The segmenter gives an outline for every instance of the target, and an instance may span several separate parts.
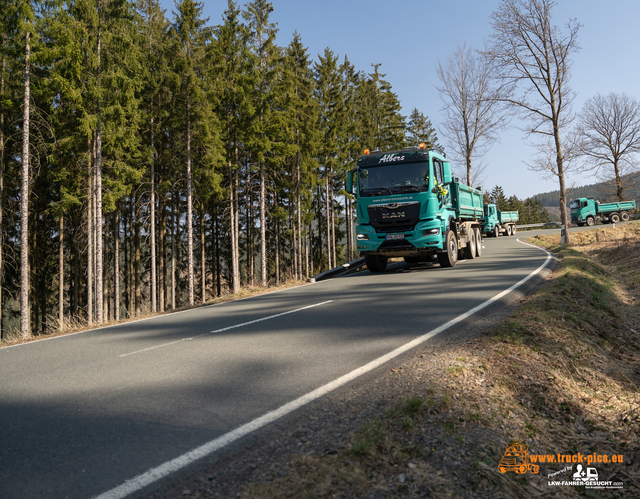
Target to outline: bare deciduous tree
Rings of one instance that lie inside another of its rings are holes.
[[[507,120],[501,88],[495,85],[496,80],[492,78],[491,69],[486,58],[463,45],[458,45],[455,51],[442,64],[439,60],[435,70],[442,85],[438,88],[444,103],[443,111],[445,118],[443,125],[444,135],[453,151],[466,165],[466,182],[470,186],[477,182],[485,167],[472,164],[472,158],[481,158],[497,139],[497,132],[506,125]]]
[[[616,192],[619,201],[623,201],[623,190],[622,177],[627,171],[631,165],[630,160],[636,153],[640,152],[640,102],[625,94],[611,93],[605,96],[598,94],[587,101],[580,116],[579,133],[582,140],[582,153],[591,160],[593,166],[597,171],[612,168],[615,176]]]
[[[574,19],[567,22],[564,32],[551,22],[552,12],[555,2],[548,0],[503,0],[498,10],[492,14],[492,26],[494,30],[490,39],[490,46],[484,53],[491,61],[509,96],[506,101],[520,111],[525,121],[530,125],[526,130],[530,136],[540,136],[542,160],[534,162],[530,167],[548,172],[547,168],[551,167],[559,182],[561,221],[568,228],[565,181],[566,166],[562,134],[571,123],[574,117],[571,111],[571,104],[575,95],[568,86],[571,64],[571,55],[579,50],[577,35],[581,25]],[[565,233],[567,245],[571,243],[568,229]],[[556,157],[551,163],[547,160],[550,155]]]

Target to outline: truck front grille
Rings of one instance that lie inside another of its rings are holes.
[[[420,202],[409,202],[407,203],[396,203],[369,205],[367,209],[371,225],[375,228],[376,232],[400,232],[413,230],[419,220]]]

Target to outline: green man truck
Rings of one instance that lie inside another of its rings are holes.
[[[498,210],[495,204],[484,204],[484,219],[482,225],[483,233],[497,237],[503,233],[509,236],[516,234],[516,224],[519,219],[519,215],[518,211],[502,211]]]
[[[442,267],[454,267],[460,257],[471,259],[481,256],[482,248],[480,221],[483,215],[483,205],[482,192],[459,183],[458,179],[453,177],[450,164],[441,152],[426,149],[423,145],[387,152],[365,150],[365,154],[359,157],[356,166],[347,176],[347,191],[357,196],[357,221],[356,230],[357,248],[364,256],[368,269],[373,272],[385,271],[389,258],[402,257],[409,263],[430,259],[435,254]]]
[[[608,223],[616,223],[621,221],[628,221],[630,218],[629,212],[636,209],[636,204],[635,200],[629,201],[606,203],[602,203],[595,201],[593,197],[587,197],[570,200],[570,207],[571,222],[581,226],[585,225],[592,226],[597,222]]]

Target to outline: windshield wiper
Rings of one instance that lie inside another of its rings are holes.
[[[423,192],[417,186],[411,185],[407,185],[403,186],[400,186],[395,189],[400,189],[404,191],[402,192],[406,192],[406,190],[412,190],[415,192]]]
[[[364,192],[372,194],[375,192],[376,193],[378,193],[384,190],[385,191],[392,195],[393,193],[391,190],[385,187],[377,187],[379,188],[374,188],[366,189]]]

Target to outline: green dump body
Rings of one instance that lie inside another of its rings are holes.
[[[481,191],[460,183],[455,177],[450,185],[451,191],[452,210],[456,212],[456,218],[463,220],[473,220],[483,218],[483,197]]]
[[[498,211],[498,216],[500,224],[501,223],[514,223],[518,222],[519,218],[519,214],[518,211]]]
[[[636,209],[636,204],[634,200],[632,201],[619,202],[611,203],[596,203],[596,210],[598,214],[606,214],[614,212],[623,211],[630,211]]]

